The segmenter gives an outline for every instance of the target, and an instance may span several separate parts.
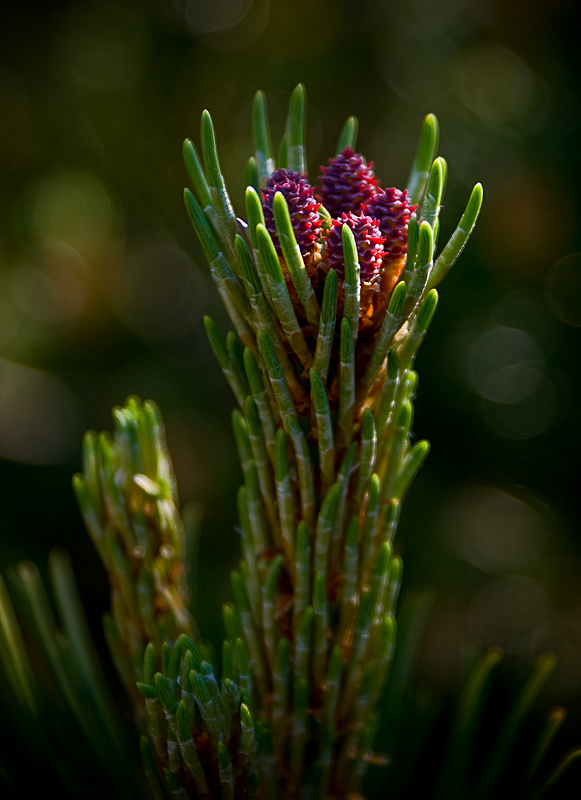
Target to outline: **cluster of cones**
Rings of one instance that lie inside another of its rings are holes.
[[[317,295],[321,294],[325,276],[332,267],[341,281],[345,278],[342,230],[344,223],[351,229],[356,243],[361,278],[360,326],[362,330],[371,327],[374,331],[380,325],[391,294],[405,265],[408,223],[417,206],[411,204],[407,191],[394,188],[381,189],[370,162],[347,146],[340,154],[329,160],[328,166],[321,168],[320,186],[310,186],[306,176],[287,169],[278,169],[268,178],[263,194],[263,209],[266,226],[277,249],[292,297],[292,282],[285,266],[277,236],[273,210],[274,195],[278,192],[283,194],[287,203],[294,233],[306,268]]]

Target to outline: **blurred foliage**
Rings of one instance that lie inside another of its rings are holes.
[[[430,585],[437,593],[422,651],[422,671],[439,690],[453,691],[459,679],[459,646],[470,638],[530,657],[551,648],[560,662],[545,691],[547,701],[567,704],[570,714],[562,733],[573,742],[581,730],[581,556],[577,476],[581,268],[578,194],[580,98],[572,1],[414,0],[406,5],[380,0],[275,3],[270,0],[129,0],[54,3],[9,4],[0,11],[0,461],[2,487],[0,567],[25,557],[43,563],[52,544],[69,546],[94,626],[107,601],[104,576],[83,530],[70,487],[70,475],[79,468],[81,432],[107,426],[110,407],[134,392],[155,399],[162,408],[183,500],[201,500],[207,512],[201,543],[201,596],[215,598],[204,611],[208,638],[220,639],[219,605],[229,593],[223,543],[233,541],[235,487],[240,480],[230,428],[222,423],[232,406],[202,329],[202,313],[224,319],[182,204],[181,142],[186,134],[196,138],[200,109],[210,107],[221,144],[221,162],[235,202],[242,208],[242,168],[250,146],[250,101],[257,86],[267,90],[276,134],[280,132],[289,89],[301,80],[309,92],[308,150],[312,165],[326,163],[345,115],[356,114],[361,123],[360,147],[386,186],[404,184],[420,119],[430,110],[438,115],[443,133],[441,148],[454,176],[443,225],[458,218],[473,181],[483,181],[487,196],[478,229],[458,269],[448,277],[431,333],[418,360],[421,382],[414,429],[432,442],[432,454],[409,496],[399,538],[406,565],[404,590]]]

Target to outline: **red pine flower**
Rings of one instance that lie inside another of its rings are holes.
[[[321,187],[320,196],[323,204],[332,216],[338,216],[344,212],[359,212],[362,205],[368,204],[376,193],[379,181],[374,175],[372,163],[367,164],[363,156],[355,153],[348,146],[342,153],[329,160],[329,165],[321,168]]]
[[[410,216],[416,209],[418,205],[410,205],[410,199],[406,190],[401,191],[395,188],[379,189],[363,210],[364,212],[377,219],[381,233],[385,236],[384,248],[386,257],[391,260],[397,260],[405,256],[407,252],[407,233]]]
[[[377,220],[362,214],[358,216],[351,212],[341,214],[340,218],[332,220],[332,225],[325,239],[321,259],[327,264],[328,268],[333,268],[341,279],[344,279],[345,273],[343,257],[342,230],[343,224],[347,224],[353,232],[359,258],[361,280],[365,282],[371,282],[377,277],[380,271],[384,254],[383,242],[384,238],[381,234]]]
[[[302,255],[307,256],[311,254],[315,243],[319,235],[320,220],[318,210],[320,205],[315,198],[314,190],[305,177],[296,172],[282,168],[275,171],[267,181],[263,194],[263,210],[265,221],[265,226],[271,235],[279,256],[282,254],[277,235],[273,212],[273,200],[276,192],[281,192],[285,197],[289,210],[294,233]]]

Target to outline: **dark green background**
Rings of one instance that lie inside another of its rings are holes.
[[[131,393],[157,400],[165,417],[182,497],[205,505],[198,606],[205,636],[220,639],[220,603],[229,597],[228,568],[238,558],[233,497],[240,477],[228,420],[234,404],[204,336],[200,318],[207,312],[227,326],[182,204],[181,142],[186,135],[198,141],[199,115],[206,106],[214,118],[221,160],[234,202],[242,214],[243,166],[251,151],[250,108],[255,89],[267,90],[275,139],[280,135],[290,90],[301,80],[308,93],[308,154],[312,180],[331,155],[342,121],[352,113],[360,118],[359,150],[374,163],[383,186],[405,185],[423,115],[432,110],[441,120],[441,154],[448,159],[450,173],[440,236],[449,236],[476,180],[485,184],[485,203],[474,239],[442,289],[440,308],[417,362],[420,378],[414,430],[434,448],[407,501],[398,541],[405,560],[405,590],[431,586],[436,596],[423,647],[420,676],[441,692],[456,686],[463,643],[497,644],[527,658],[550,648],[560,663],[544,694],[544,703],[563,703],[572,711],[562,741],[581,741],[581,553],[578,489],[581,293],[581,246],[578,228],[580,110],[573,0],[494,2],[486,0],[416,0],[408,3],[366,0],[190,0],[13,4],[0,12],[0,566],[28,557],[43,566],[51,546],[69,547],[94,626],[107,603],[106,581],[80,522],[70,487],[70,475],[80,468],[80,439],[84,429],[110,427],[110,408]]]

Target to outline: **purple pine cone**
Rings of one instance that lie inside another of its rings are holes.
[[[383,237],[379,228],[378,221],[368,216],[354,214],[349,212],[342,214],[340,218],[332,220],[332,226],[325,240],[322,255],[322,261],[326,262],[329,268],[333,268],[342,280],[345,275],[342,238],[342,225],[347,223],[354,235],[359,259],[361,280],[369,283],[379,274],[384,256]]]
[[[387,257],[391,259],[398,259],[405,256],[407,252],[407,233],[410,216],[416,209],[418,205],[410,205],[410,199],[406,190],[401,191],[395,188],[389,188],[385,190],[380,189],[365,207],[364,212],[378,220],[381,233],[385,236],[384,248]]]
[[[342,153],[329,160],[329,165],[321,168],[321,189],[320,196],[323,204],[332,216],[338,217],[344,212],[358,213],[363,205],[368,204],[377,192],[378,180],[374,175],[372,163],[366,164],[364,157],[353,152],[348,146]]]
[[[279,256],[282,254],[277,235],[273,212],[273,200],[276,192],[281,192],[285,197],[288,207],[294,233],[302,255],[306,256],[311,255],[319,235],[320,220],[318,210],[320,205],[314,194],[314,188],[310,185],[305,177],[296,172],[282,168],[275,171],[267,181],[263,194],[263,210],[265,221],[265,225],[272,238]]]

